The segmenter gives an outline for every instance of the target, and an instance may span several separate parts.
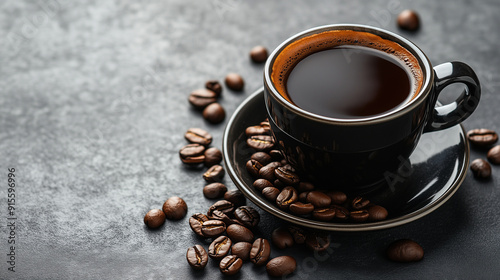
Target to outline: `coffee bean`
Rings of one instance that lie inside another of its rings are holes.
[[[272,243],[279,249],[283,249],[294,246],[294,241],[293,237],[289,231],[286,228],[280,227],[274,230],[271,235],[271,239]]]
[[[288,226],[288,230],[292,236],[296,244],[302,244],[304,243],[306,239],[306,235],[303,229],[300,228],[295,226]]]
[[[272,202],[275,202],[277,198],[280,193],[280,190],[274,187],[267,187],[262,190],[262,195],[268,200]]]
[[[362,209],[371,203],[370,202],[368,199],[367,199],[358,196],[353,199],[351,203],[351,207],[356,210],[358,210]]]
[[[271,248],[269,243],[266,239],[260,238],[258,238],[253,242],[251,251],[250,252],[250,261],[255,264],[258,265],[262,265],[266,264],[270,256],[271,252]]]
[[[278,179],[286,185],[290,185],[293,186],[298,184],[300,179],[299,178],[297,174],[296,174],[288,168],[284,167],[277,167],[274,172],[277,179]]]
[[[221,122],[225,119],[226,114],[224,108],[218,103],[212,103],[209,105],[204,109],[202,114],[204,119],[213,124],[217,124]]]
[[[203,178],[204,178],[206,182],[211,183],[216,182],[220,182],[224,176],[225,174],[224,168],[220,165],[213,165],[203,174]]]
[[[189,224],[191,228],[198,236],[202,236],[203,238],[203,234],[201,230],[202,226],[203,223],[209,220],[207,216],[201,213],[196,213],[192,215],[189,220]]]
[[[303,203],[298,201],[291,204],[290,204],[289,208],[290,212],[291,212],[297,215],[307,215],[314,211],[314,205],[310,203]]]
[[[276,167],[275,164],[271,163],[259,169],[259,177],[260,177],[269,181],[270,182],[274,182],[275,178],[275,171]]]
[[[180,158],[183,163],[190,165],[196,165],[204,162],[205,160],[204,151],[205,153],[205,148],[203,145],[197,144],[191,144],[184,146],[179,152]]]
[[[273,184],[267,180],[265,179],[258,179],[254,181],[252,185],[254,188],[262,192],[263,190],[264,189],[268,187],[273,187]],[[279,190],[278,191],[279,193]]]
[[[397,19],[397,23],[400,28],[405,30],[414,31],[418,29],[420,25],[420,22],[418,14],[414,11],[410,10],[404,10],[398,15]]]
[[[284,158],[282,152],[278,150],[270,150],[269,153],[270,157],[271,155],[272,160],[277,161],[279,161],[283,159]]]
[[[393,261],[400,262],[409,262],[420,261],[424,255],[424,251],[422,247],[417,243],[411,240],[407,239],[402,239],[396,241],[389,245],[386,252],[389,259]]]
[[[338,191],[330,191],[326,193],[331,199],[332,203],[335,204],[340,205],[346,202],[347,198],[347,196],[345,193]]]
[[[183,218],[187,213],[187,209],[188,209],[187,205],[183,199],[179,197],[175,196],[171,197],[164,202],[163,207],[163,211],[165,214],[167,219],[172,220],[178,220]]]
[[[299,201],[303,203],[308,203],[307,200],[307,196],[309,192],[310,191],[304,191],[306,192],[301,192],[299,195]]]
[[[262,166],[264,166],[271,162],[272,159],[270,155],[264,152],[257,152],[253,154],[252,153],[251,159],[258,161]]]
[[[188,264],[193,268],[199,270],[205,268],[208,262],[208,255],[204,248],[200,245],[195,245],[187,249],[186,257]]]
[[[205,166],[210,167],[218,164],[222,161],[223,155],[222,157],[222,153],[218,148],[212,147],[207,149],[206,149],[204,153],[205,159],[204,164],[205,162]]]
[[[386,219],[388,215],[388,211],[383,207],[378,205],[373,205],[368,208],[368,212],[369,216],[368,220],[371,221],[377,221],[384,220]]]
[[[467,136],[470,142],[475,145],[480,146],[489,146],[497,142],[498,140],[498,135],[495,131],[487,129],[475,129],[468,131]]]
[[[211,206],[209,208],[207,212],[207,216],[210,218],[215,210],[218,210],[224,213],[225,214],[229,214],[233,212],[234,210],[234,206],[230,201],[224,200],[219,200]]]
[[[224,184],[216,182],[207,185],[203,188],[203,192],[204,196],[210,199],[221,198],[227,192],[227,188]]]
[[[258,151],[267,151],[273,148],[274,146],[274,140],[272,136],[266,135],[253,135],[247,139],[247,145],[252,148]]]
[[[220,235],[226,230],[226,226],[225,223],[219,220],[210,220],[203,223],[201,229],[203,236],[213,238],[211,237],[216,237]]]
[[[256,46],[252,48],[250,52],[250,57],[252,61],[256,63],[260,63],[265,62],[268,56],[268,53],[266,48],[262,46]]]
[[[292,273],[296,270],[297,264],[296,260],[293,257],[289,256],[280,256],[270,260],[266,265],[266,270],[269,276],[274,277],[282,277],[282,278]]]
[[[237,224],[233,224],[228,226],[226,232],[229,237],[230,238],[235,242],[252,242],[254,238],[254,234],[247,228],[243,226]]]
[[[344,221],[349,219],[350,211],[345,208],[339,205],[331,205],[330,207],[334,209],[335,209],[335,219],[337,220]]]
[[[238,190],[229,190],[231,191],[227,191],[224,195],[224,199],[233,203],[233,205],[238,207],[246,204],[246,199],[242,192]]]
[[[336,212],[335,208],[328,207],[324,207],[322,208],[314,209],[312,212],[312,217],[317,220],[322,221],[331,221],[335,216]]]
[[[259,171],[263,166],[259,161],[252,159],[250,159],[246,164],[246,168],[247,170],[253,177],[257,178],[261,175],[259,175]]]
[[[237,274],[240,270],[242,266],[243,262],[240,258],[235,255],[230,255],[225,257],[224,257],[221,261],[219,265],[220,270],[223,274],[228,276]]]
[[[233,224],[233,220],[227,215],[223,213],[224,212],[218,210],[214,210],[210,218],[212,220],[218,220],[223,221],[226,225],[226,227],[230,225],[231,224]]]
[[[500,145],[498,145],[492,148],[488,151],[487,156],[488,160],[493,164],[498,165],[500,165]]]
[[[301,192],[306,192],[314,190],[315,188],[313,184],[308,182],[300,182],[297,187],[297,191],[303,193]]]
[[[245,261],[249,260],[250,256],[250,252],[252,247],[252,243],[246,242],[238,242],[234,244],[231,249],[231,254],[238,256],[238,257],[244,261]]]
[[[350,214],[350,220],[354,221],[355,222],[363,222],[369,219],[369,213],[366,209],[362,209],[362,210],[351,211]]]
[[[298,199],[298,195],[295,189],[294,188],[289,186],[290,187],[285,187],[280,193],[276,199],[276,204],[277,202],[278,207],[285,210],[288,209],[289,205],[297,201]]]
[[[482,159],[477,159],[473,161],[472,162],[470,166],[470,167],[475,178],[480,179],[487,179],[491,177],[491,172],[492,172],[490,164],[486,161]]]
[[[274,179],[276,180],[273,182],[274,187],[278,188],[278,189],[282,190],[286,185],[278,179]]]
[[[240,91],[243,89],[244,85],[244,81],[242,77],[238,74],[234,73],[230,73],[226,75],[225,79],[225,83],[227,87],[234,91]]]
[[[322,192],[316,191],[311,191],[307,193],[306,200],[307,202],[312,204],[315,208],[328,207],[331,203],[331,199],[329,196]]]
[[[312,250],[320,252],[326,250],[330,245],[330,237],[329,235],[325,233],[312,231],[307,234],[305,242],[306,246],[307,247]]]
[[[246,128],[245,132],[247,137],[249,137],[257,135],[270,135],[270,127],[268,126],[264,126],[259,125],[255,126],[251,126],[247,128]]]
[[[209,257],[215,260],[220,260],[226,256],[229,252],[231,248],[232,243],[231,239],[226,236],[220,236],[217,238],[209,245],[208,254]]]
[[[216,102],[217,100],[217,94],[214,92],[210,90],[206,89],[198,89],[190,93],[188,100],[191,105],[195,108],[199,110],[202,110],[209,105]]]
[[[253,208],[249,206],[241,206],[236,209],[235,208],[234,214],[235,218],[239,221],[245,226],[249,228],[252,228],[257,226],[260,220],[260,214]]]
[[[213,139],[212,135],[210,134],[206,131],[202,129],[198,128],[191,128],[189,129],[188,129],[184,136],[186,140],[193,144],[199,144],[205,146],[207,146],[211,144]]]
[[[164,224],[166,218],[165,214],[162,210],[158,209],[152,209],[146,214],[144,218],[144,222],[148,228],[153,229],[155,229],[159,227]]]
[[[216,97],[219,98],[222,92],[222,85],[218,82],[220,81],[214,80],[208,80],[205,84],[205,88],[212,91],[216,93]]]

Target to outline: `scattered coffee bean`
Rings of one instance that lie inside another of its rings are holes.
[[[211,220],[207,221],[202,224],[201,231],[204,237],[209,237],[211,238],[216,237],[220,235],[225,231],[226,231],[226,227],[225,223],[219,220]]]
[[[217,94],[214,92],[210,90],[206,89],[198,89],[190,93],[188,100],[191,105],[195,108],[199,110],[203,110],[205,108],[209,105],[216,102],[217,100]]]
[[[205,268],[208,262],[208,255],[204,248],[200,245],[195,245],[187,249],[186,258],[187,260],[189,265],[193,268],[199,270]]]
[[[267,187],[262,190],[262,195],[268,200],[272,202],[275,202],[277,198],[280,193],[280,190],[274,187]]]
[[[250,258],[251,262],[257,265],[262,265],[266,264],[269,259],[271,252],[271,248],[269,243],[266,239],[260,238],[258,238],[253,242],[252,247],[250,253]]]
[[[488,151],[487,156],[488,160],[493,164],[498,165],[500,165],[500,145],[498,145],[492,148]]]
[[[153,229],[155,229],[159,227],[164,224],[166,217],[165,213],[162,210],[158,209],[152,209],[146,214],[144,218],[144,222],[148,228]]]
[[[179,152],[180,158],[183,163],[190,165],[195,165],[206,162],[205,161],[205,157],[204,153],[206,148],[202,145],[198,144],[191,144],[184,146]]]
[[[296,259],[290,256],[280,256],[270,260],[266,265],[266,270],[269,276],[274,277],[284,277],[292,273],[296,270],[297,264]]]
[[[384,220],[386,219],[388,215],[388,211],[383,207],[378,205],[373,205],[368,208],[368,213],[369,215],[368,220],[371,221],[377,221]]]
[[[265,188],[270,187],[274,187],[272,183],[265,179],[258,179],[254,181],[252,185],[254,188],[262,192]]]
[[[257,63],[261,63],[266,61],[268,56],[268,53],[266,48],[262,46],[256,46],[252,48],[250,52],[250,57],[253,62]]]
[[[244,85],[244,81],[242,77],[238,74],[234,73],[230,73],[226,75],[225,79],[225,83],[227,87],[234,91],[240,91],[243,89]]]
[[[332,203],[335,204],[339,205],[344,204],[347,200],[347,196],[345,193],[338,191],[330,191],[326,193],[331,199]]]
[[[209,245],[208,254],[209,257],[215,260],[220,260],[226,256],[229,252],[231,248],[232,243],[231,239],[226,236],[220,236],[217,238]]]
[[[247,145],[257,151],[267,151],[273,148],[274,146],[274,140],[272,136],[266,135],[253,135],[247,139]]]
[[[212,199],[219,198],[223,197],[226,192],[227,192],[227,188],[224,184],[217,182],[206,185],[203,189],[203,193],[206,198]]]
[[[362,209],[368,205],[370,204],[370,202],[369,200],[362,197],[356,197],[352,200],[351,205],[351,207],[356,210],[358,210]]]
[[[225,174],[224,168],[220,165],[212,165],[203,175],[204,180],[209,183],[216,182],[220,182],[223,178]]]
[[[306,237],[306,235],[303,229],[300,228],[295,226],[289,226],[288,229],[293,238],[295,243],[297,244],[301,244],[305,243]]]
[[[283,249],[294,246],[294,241],[293,237],[289,231],[286,228],[280,227],[274,230],[271,235],[271,239],[272,243],[279,249]]]
[[[474,129],[469,131],[468,130],[467,136],[470,142],[475,145],[478,146],[483,146],[483,147],[492,145],[498,141],[498,135],[495,131],[487,129]]]
[[[254,234],[247,228],[243,226],[236,224],[232,224],[227,227],[226,232],[229,237],[230,238],[235,242],[252,242],[254,239]]]
[[[210,167],[218,164],[222,161],[223,155],[222,157],[222,153],[218,148],[212,147],[207,149],[206,149],[204,153],[205,159],[204,164],[205,162],[205,166]]]
[[[420,20],[418,15],[415,11],[409,10],[404,10],[398,15],[397,19],[397,23],[400,28],[406,30],[410,31],[414,31],[418,29],[420,25]]]
[[[226,114],[224,108],[218,103],[212,103],[209,105],[204,109],[202,114],[204,119],[213,124],[217,124],[221,122],[225,119]]]
[[[237,256],[244,261],[246,261],[250,259],[250,252],[252,247],[252,243],[246,242],[238,242],[234,244],[231,249],[231,254],[232,254]]]
[[[233,212],[234,210],[234,206],[230,201],[224,200],[219,200],[211,206],[209,208],[207,212],[207,216],[210,218],[215,210],[218,210],[224,213],[225,214],[229,214]]]
[[[247,137],[249,137],[257,135],[269,135],[271,134],[269,126],[255,125],[257,126],[251,126],[247,128],[246,128],[245,132]]]
[[[202,226],[203,223],[209,220],[207,216],[201,213],[196,213],[192,215],[189,220],[189,224],[192,230],[199,236],[203,237],[203,234],[201,230]]]
[[[331,203],[331,197],[322,192],[316,191],[311,191],[307,193],[306,200],[307,202],[312,204],[315,208],[328,207]]]
[[[362,222],[367,221],[369,217],[369,213],[366,209],[362,209],[362,210],[351,211],[350,214],[350,220],[354,222]]]
[[[178,220],[183,218],[187,213],[187,209],[188,209],[187,205],[183,199],[179,197],[175,196],[171,197],[164,202],[163,207],[163,211],[165,214],[167,219],[172,220]]]
[[[226,227],[232,224],[233,224],[233,220],[227,215],[223,213],[224,212],[217,210],[215,210],[212,212],[212,216],[210,218],[213,220],[218,220],[223,221],[226,225]]]
[[[216,93],[216,97],[219,98],[222,92],[222,85],[218,82],[220,81],[214,80],[208,80],[205,84],[205,88],[212,91]]]
[[[312,231],[307,234],[305,242],[306,246],[311,250],[320,252],[326,250],[330,245],[330,237],[329,235],[325,233]]]
[[[220,270],[223,274],[228,276],[237,274],[240,270],[242,266],[243,262],[240,258],[235,255],[230,255],[225,257],[224,257],[221,261],[219,265]]]
[[[247,171],[254,177],[257,178],[260,176],[259,173],[260,170],[263,166],[260,162],[254,159],[249,159],[251,160],[247,161],[246,166]]]
[[[491,172],[492,172],[490,164],[486,161],[482,159],[475,159],[470,165],[470,167],[475,178],[480,179],[487,179],[491,177]]]
[[[198,128],[192,128],[188,129],[184,136],[187,141],[188,141],[192,144],[201,144],[199,145],[207,146],[211,144],[213,139],[212,135],[210,134],[206,131],[202,129]]]
[[[276,199],[276,202],[279,208],[284,209],[288,209],[289,205],[297,201],[298,199],[298,195],[295,189],[294,188],[289,186],[290,187],[285,187],[280,193]]]
[[[246,199],[244,195],[238,190],[229,190],[231,191],[227,191],[224,195],[224,199],[231,202],[235,206],[237,207],[242,206],[246,204]]]
[[[235,218],[239,221],[245,226],[249,228],[252,228],[257,226],[260,220],[260,215],[253,207],[247,206],[241,206],[236,209],[235,208],[234,214]]]
[[[308,215],[312,213],[314,209],[314,205],[310,203],[303,203],[299,201],[298,201],[291,204],[290,204],[289,208],[290,212],[291,212],[297,215]]]
[[[288,168],[284,167],[277,167],[274,172],[275,172],[275,177],[286,185],[294,186],[298,184],[299,183],[299,179],[298,175]]]
[[[251,159],[258,161],[262,166],[264,166],[271,162],[272,159],[270,155],[264,152],[257,152],[253,154],[252,153]]]
[[[409,262],[420,261],[424,255],[424,251],[422,247],[417,243],[411,240],[407,239],[402,239],[396,241],[389,245],[386,252],[389,259],[393,261],[400,262]]]

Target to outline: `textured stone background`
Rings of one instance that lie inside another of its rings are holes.
[[[142,223],[143,216],[150,208],[159,208],[168,196],[179,195],[188,202],[189,215],[206,209],[213,202],[203,198],[201,172],[183,168],[176,153],[185,143],[182,135],[188,127],[206,127],[214,136],[214,145],[220,148],[224,125],[209,125],[188,105],[187,96],[191,90],[201,87],[207,79],[222,79],[229,72],[240,72],[246,80],[245,91],[240,94],[225,90],[221,101],[229,116],[241,101],[261,85],[262,65],[253,65],[246,56],[251,47],[259,43],[272,49],[289,36],[308,28],[329,23],[354,23],[374,25],[402,34],[420,46],[435,65],[452,60],[463,60],[475,69],[482,83],[483,95],[477,112],[464,123],[466,129],[485,127],[500,131],[499,115],[500,97],[499,5],[497,1],[430,1],[423,3],[408,1],[239,1],[219,0],[195,1],[76,1],[58,0],[26,1],[11,0],[0,3],[0,107],[0,279],[180,279],[221,277],[212,261],[204,272],[193,272],[185,263],[185,252],[190,245],[204,242],[196,238],[187,225],[187,219],[167,223],[158,231],[149,231]],[[317,255],[298,249],[275,251],[274,255],[289,254],[295,255],[300,266],[292,279],[322,278],[384,278],[388,279],[431,278],[490,278],[500,275],[500,226],[498,212],[500,168],[495,166],[493,180],[479,183],[470,174],[453,198],[435,212],[417,221],[394,229],[364,233],[332,233],[335,254]],[[7,167],[16,167],[17,184],[16,199],[17,208],[16,273],[7,272]],[[395,264],[382,257],[385,248],[393,239],[411,238],[422,244],[426,253],[424,260],[416,264]],[[420,13],[423,25],[417,33],[400,32],[395,25],[396,14],[404,8],[414,8]],[[264,268],[246,264],[238,277],[244,279],[267,277]],[[273,227],[281,222],[262,211],[261,235],[268,238]],[[485,156],[484,151],[472,150],[472,159]],[[441,100],[450,100],[454,96],[451,89]],[[227,186],[235,188],[227,177]]]

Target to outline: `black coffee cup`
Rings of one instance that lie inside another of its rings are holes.
[[[341,189],[348,191],[359,191],[385,183],[388,174],[394,174],[398,168],[405,163],[417,145],[422,133],[445,129],[460,123],[468,117],[477,107],[480,97],[480,83],[474,71],[467,65],[461,62],[452,62],[444,63],[433,68],[428,58],[416,45],[401,36],[379,28],[359,25],[343,24],[317,27],[292,36],[274,50],[267,60],[264,71],[264,93],[266,107],[272,131],[278,145],[291,165],[301,173],[301,177],[313,182],[324,188]],[[343,44],[370,47],[377,45],[379,49],[389,52],[402,52],[416,72],[415,77],[417,85],[412,98],[402,105],[377,115],[347,119],[327,117],[305,110],[296,105],[286,97],[286,88],[276,80],[280,77],[285,78],[297,63],[312,53]],[[445,87],[453,83],[463,83],[465,88],[460,96],[452,103],[436,107],[438,96]]]

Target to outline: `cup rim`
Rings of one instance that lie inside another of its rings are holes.
[[[279,102],[285,107],[293,112],[306,118],[321,122],[340,125],[363,125],[383,122],[397,118],[405,114],[426,100],[431,90],[434,73],[429,59],[419,47],[409,40],[399,35],[387,30],[371,26],[356,24],[330,24],[311,28],[291,36],[273,50],[266,61],[264,69],[264,86],[273,98]],[[402,106],[390,110],[383,113],[372,116],[346,119],[327,117],[307,111],[297,106],[284,98],[278,91],[274,85],[271,78],[272,67],[276,58],[283,49],[291,43],[299,39],[330,30],[350,30],[362,32],[368,32],[375,35],[379,35],[383,34],[385,38],[394,41],[412,53],[418,61],[423,73],[423,77],[424,81],[420,90],[412,100]]]

